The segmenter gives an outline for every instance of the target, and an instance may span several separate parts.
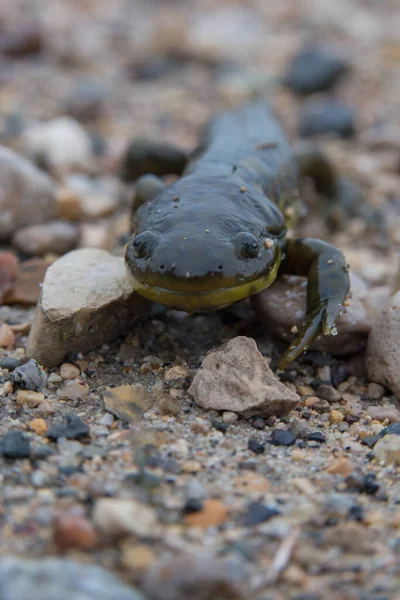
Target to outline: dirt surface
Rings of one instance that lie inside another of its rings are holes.
[[[163,576],[154,568],[162,558],[173,558],[171,574],[179,583],[187,574],[178,557],[233,559],[244,571],[238,584],[225,580],[225,594],[201,592],[208,571],[196,575],[198,599],[234,597],[282,600],[392,600],[400,598],[400,450],[395,443],[400,427],[385,438],[394,446],[375,457],[372,437],[400,419],[399,400],[382,386],[367,381],[362,354],[341,359],[310,350],[279,377],[302,398],[298,408],[283,418],[241,420],[233,413],[200,410],[186,391],[207,352],[240,334],[254,338],[275,371],[285,345],[269,336],[246,303],[209,315],[188,315],[154,306],[151,316],[125,337],[86,356],[71,354],[65,362],[77,366],[59,378],[60,368],[45,371],[50,378],[43,391],[45,398],[22,399],[17,385],[3,381],[0,403],[0,435],[3,444],[0,462],[0,554],[35,558],[66,554],[82,562],[103,565],[144,591],[149,600],[162,598]],[[345,56],[352,68],[333,93],[356,110],[356,138],[322,142],[339,171],[362,187],[366,205],[387,216],[385,227],[357,216],[345,220],[334,234],[318,212],[298,226],[298,234],[326,237],[343,249],[353,269],[363,276],[371,289],[392,284],[400,238],[400,116],[398,106],[400,87],[400,19],[397,2],[302,0],[281,2],[196,0],[186,2],[125,0],[17,1],[0,5],[0,143],[24,154],[23,132],[30,123],[68,114],[78,119],[88,133],[95,151],[88,164],[68,168],[43,164],[64,188],[72,172],[117,178],[122,153],[133,136],[143,135],[193,148],[202,125],[218,110],[235,106],[261,92],[269,97],[294,142],[297,138],[298,114],[303,101],[278,84],[291,56],[307,41],[325,42]],[[78,218],[82,246],[88,238],[88,225],[98,227],[100,246],[110,249],[120,243],[129,211],[130,187],[126,186],[116,209],[97,218]],[[114,417],[104,409],[103,391],[126,384],[146,386],[152,400],[150,410],[131,419]],[[14,357],[23,365],[32,308],[14,304],[0,307],[0,320],[14,328],[15,339],[7,338],[0,358]],[[90,427],[72,439],[47,437],[53,426],[72,413]],[[29,458],[6,456],[3,437],[10,431],[21,431],[30,441]],[[102,499],[135,499],[136,514],[124,515],[122,508],[98,505]],[[290,428],[294,435],[292,446],[270,444],[272,434]],[[79,390],[69,393],[64,386],[77,379]],[[117,526],[110,515],[114,509],[124,522]],[[174,596],[177,600],[188,598],[182,590]],[[10,373],[3,362],[2,377]],[[111,241],[102,234],[112,229]]]

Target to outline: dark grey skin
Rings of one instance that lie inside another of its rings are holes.
[[[298,162],[275,116],[264,101],[257,101],[235,111],[225,113],[215,118],[206,129],[199,147],[189,160],[181,178],[168,187],[159,178],[149,175],[138,179],[133,218],[133,237],[127,248],[125,257],[128,273],[138,293],[152,300],[191,312],[225,306],[261,291],[273,282],[278,272],[302,275],[308,277],[307,312],[304,324],[280,362],[281,369],[297,357],[320,333],[330,334],[341,311],[349,290],[348,268],[342,252],[328,243],[314,239],[287,240],[285,219],[280,209],[288,207],[297,199],[299,178]],[[160,175],[174,171],[164,159],[165,172],[156,171]],[[315,161],[309,161],[309,172],[315,171]],[[159,146],[155,146],[154,157],[160,154]],[[145,161],[149,162],[148,148]]]

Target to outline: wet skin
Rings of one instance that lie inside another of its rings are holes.
[[[346,262],[340,250],[321,240],[311,239],[287,240],[285,219],[280,209],[289,207],[298,197],[299,162],[294,155],[278,122],[265,102],[256,102],[217,117],[206,128],[199,147],[188,162],[181,178],[168,187],[155,175],[146,175],[138,179],[133,214],[133,237],[126,250],[125,260],[129,277],[136,291],[150,300],[190,312],[194,312],[223,307],[253,295],[272,284],[278,272],[302,275],[308,278],[306,319],[301,329],[280,362],[279,367],[284,368],[302,352],[321,333],[331,333],[348,294],[349,284]],[[165,157],[161,166],[158,160],[157,175],[175,172]],[[315,176],[315,160],[302,160],[310,173]],[[154,145],[154,159],[160,156],[160,146]],[[151,160],[151,149],[146,148],[146,161]],[[165,156],[172,152],[164,144]],[[322,172],[317,166],[317,175]]]

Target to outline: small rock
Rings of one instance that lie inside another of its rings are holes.
[[[35,360],[32,359],[23,365],[18,367],[11,373],[2,379],[11,381],[16,388],[35,391],[39,391],[45,387],[47,382],[47,377],[45,372]]]
[[[39,435],[44,435],[47,431],[48,427],[47,424],[45,420],[41,418],[35,418],[28,423],[29,428],[33,431]]]
[[[129,540],[125,543],[123,542],[121,546],[121,554],[120,558],[122,566],[132,572],[138,573],[138,574],[147,572],[152,565],[156,562],[156,556],[153,550],[148,546],[144,544],[137,544],[133,545]]]
[[[197,479],[193,478],[187,483],[185,490],[185,502],[184,511],[187,515],[192,512],[198,512],[204,508],[204,501],[206,497],[206,491],[203,484]]]
[[[92,156],[92,149],[90,137],[82,126],[75,120],[69,117],[59,117],[52,120],[35,124],[26,129],[21,136],[21,142],[25,153],[34,161],[43,164],[52,169],[64,169],[76,167],[82,167],[82,165],[88,164]]]
[[[261,443],[257,440],[253,438],[250,438],[248,442],[248,449],[255,453],[256,454],[262,454],[265,450],[265,444]]]
[[[222,415],[222,418],[225,423],[229,424],[233,424],[237,422],[238,420],[238,416],[236,413],[229,411],[224,411]]]
[[[143,596],[132,587],[128,586],[102,567],[75,562],[71,560],[60,558],[42,558],[38,560],[29,560],[7,557],[0,559],[0,596],[5,600],[26,600],[28,594],[31,600],[86,600],[144,600]]]
[[[185,473],[196,473],[201,472],[203,468],[200,462],[195,460],[188,460],[190,461],[185,461],[182,465],[182,471]]]
[[[380,431],[379,436],[381,438],[387,435],[400,435],[400,425],[396,422],[394,423],[389,425]]]
[[[13,246],[23,253],[28,256],[43,256],[49,253],[58,255],[62,255],[72,250],[77,246],[78,240],[78,231],[75,225],[62,221],[51,221],[43,224],[31,225],[20,229],[13,235],[12,242]]]
[[[16,279],[19,269],[19,262],[17,258],[14,253],[7,251],[0,251],[0,302],[2,302],[3,298],[6,294],[12,287]]]
[[[381,385],[377,383],[371,382],[368,385],[367,392],[367,394],[371,400],[380,400],[385,394],[385,388]]]
[[[339,402],[342,398],[342,394],[336,389],[332,385],[321,384],[317,389],[316,393],[319,397],[324,399],[330,402]]]
[[[10,326],[5,323],[4,323],[0,325],[0,347],[12,349],[15,345],[15,335],[13,331]]]
[[[330,413],[330,420],[332,424],[337,424],[342,422],[343,420],[344,422],[344,415],[341,411],[337,410],[331,410]]]
[[[323,433],[319,431],[317,431],[310,433],[305,439],[308,441],[314,441],[318,443],[324,443],[326,442],[326,438],[324,434]]]
[[[65,182],[70,192],[77,194],[80,199],[80,204],[81,218],[85,218],[89,220],[99,219],[113,214],[119,206],[120,194],[120,189],[117,179],[103,177],[95,179],[82,174],[73,174],[68,177]]]
[[[340,548],[343,553],[373,555],[376,551],[376,533],[373,528],[369,528],[355,522],[349,522],[347,523],[341,523],[335,527],[327,528],[324,533],[324,544],[325,548],[330,548],[336,547]]]
[[[42,223],[56,217],[55,184],[48,176],[28,161],[13,151],[0,146],[0,179],[2,183],[0,191],[0,240],[6,240],[17,230],[25,226]]]
[[[354,112],[349,106],[334,98],[322,98],[315,100],[311,100],[303,106],[300,114],[299,125],[299,135],[304,138],[317,136],[323,134],[333,135],[339,138],[348,138],[353,137],[355,133]]]
[[[189,514],[185,516],[185,523],[188,525],[198,527],[202,529],[207,529],[211,527],[217,527],[225,523],[228,517],[228,512],[226,507],[222,501],[217,499],[208,499],[204,501],[202,509],[198,512]]]
[[[64,514],[56,518],[53,525],[53,541],[57,548],[63,551],[71,549],[76,549],[84,551],[94,549],[98,541],[96,532],[90,522],[83,516],[72,514]]]
[[[380,485],[376,481],[376,475],[373,473],[368,473],[364,475],[362,472],[353,472],[346,477],[346,481],[347,491],[354,491],[368,494],[369,495],[374,495],[380,489]]]
[[[368,446],[369,448],[373,448],[379,439],[381,439],[381,436],[378,434],[374,435],[368,435],[362,438],[362,444]]]
[[[144,591],[148,600],[200,600],[223,599],[238,600],[246,597],[241,591],[241,582],[245,583],[249,576],[243,561],[213,557],[201,555],[165,558],[156,562],[146,575],[144,586]]]
[[[47,382],[50,383],[61,383],[63,380],[63,378],[55,372],[52,372],[48,377]]]
[[[309,425],[304,419],[294,418],[291,422],[290,426],[290,430],[296,438],[308,439],[310,435],[317,431]]]
[[[264,417],[286,414],[295,407],[299,401],[299,396],[287,388],[276,376],[271,370],[266,359],[260,353],[254,340],[246,337],[236,337],[218,349],[209,353],[204,360],[188,391],[202,408],[231,411],[249,417],[255,414]]]
[[[387,420],[393,423],[400,422],[400,412],[394,405],[387,403],[383,405],[370,406],[367,410],[367,412],[374,420],[383,421]]]
[[[46,366],[59,365],[69,351],[85,353],[110,341],[133,327],[139,316],[149,304],[134,293],[126,279],[123,257],[116,257],[103,250],[92,249],[74,250],[58,260],[47,271],[42,290],[41,298],[37,308],[35,320],[28,339],[27,354],[34,357]]]
[[[165,415],[169,415],[176,416],[181,412],[181,405],[178,399],[172,398],[170,395],[164,394],[157,400],[157,406],[161,413]]]
[[[21,362],[17,359],[12,357],[5,356],[0,359],[0,368],[2,369],[6,369],[11,372],[16,368],[20,366],[21,366]]]
[[[348,71],[348,65],[342,58],[329,48],[323,46],[311,45],[307,45],[298,52],[292,59],[288,67],[284,82],[293,91],[298,94],[310,94],[316,92],[326,91],[332,88],[337,81]]]
[[[78,80],[70,92],[65,102],[65,112],[79,121],[92,121],[100,116],[108,93],[106,88],[100,83],[95,81],[84,79],[86,80]]]
[[[268,440],[268,442],[274,445],[283,446],[290,446],[294,444],[297,438],[291,430],[274,429],[271,436]]]
[[[60,375],[62,379],[74,379],[80,376],[80,372],[79,368],[74,365],[70,363],[63,363],[60,367]]]
[[[79,379],[76,379],[68,381],[62,386],[57,389],[57,395],[61,398],[67,398],[71,400],[80,400],[86,398],[88,395],[90,390],[89,385],[85,382]]]
[[[273,507],[264,504],[259,502],[252,502],[247,508],[246,512],[239,519],[240,525],[247,527],[261,523],[270,520],[271,518],[281,515],[280,511]]]
[[[400,292],[397,292],[390,300],[379,316],[372,329],[368,342],[366,361],[369,379],[373,382],[379,383],[390,389],[396,396],[400,396],[400,348],[398,342],[400,331]]]
[[[42,48],[43,36],[41,29],[38,24],[32,21],[33,22],[21,23],[16,27],[10,30],[3,30],[0,34],[0,53],[5,56],[15,59],[25,58],[27,56],[39,54]]]
[[[262,430],[265,428],[266,424],[266,420],[260,417],[253,417],[250,422],[252,427],[258,430]]]
[[[345,477],[349,476],[354,470],[354,466],[350,459],[344,457],[336,459],[330,463],[326,470],[330,474],[336,474],[341,475]]]
[[[400,465],[400,436],[394,434],[386,435],[375,444],[374,449],[374,456],[378,461],[383,462],[387,465]]]
[[[29,408],[35,408],[41,403],[45,400],[45,394],[36,392],[29,390],[18,390],[17,395],[17,401],[19,405],[26,406]]]
[[[56,440],[59,438],[64,438],[76,440],[90,436],[90,431],[89,426],[85,423],[76,415],[67,415],[65,418],[63,423],[59,423],[51,426],[45,436],[52,440]]]
[[[49,266],[49,259],[32,259],[21,263],[15,282],[5,295],[3,299],[3,303],[10,304],[35,305],[40,297],[41,291],[41,285],[44,279],[47,270]]]
[[[16,459],[30,458],[30,442],[29,438],[19,431],[10,430],[0,440],[0,452],[5,458]]]
[[[118,418],[127,423],[135,423],[139,421],[147,410],[152,406],[154,400],[147,391],[145,387],[141,385],[123,385],[115,388],[107,388],[102,394],[102,398],[105,409]]]
[[[58,211],[58,216],[63,219],[70,221],[78,221],[82,219],[82,202],[81,198],[79,194],[67,188],[63,188],[58,189],[56,193],[56,199]]]
[[[92,517],[96,528],[109,538],[120,538],[132,534],[141,537],[153,537],[157,531],[157,519],[155,511],[151,508],[132,499],[100,498],[95,504]]]

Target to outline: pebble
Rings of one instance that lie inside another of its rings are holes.
[[[387,435],[400,435],[400,424],[398,423],[393,423],[382,429],[380,433],[379,432],[379,437],[383,437]]]
[[[364,475],[362,472],[355,471],[346,477],[346,487],[348,491],[355,491],[368,494],[369,495],[374,495],[380,489],[380,485],[376,482],[376,475],[373,473],[368,473]]]
[[[53,372],[49,374],[47,381],[49,383],[60,383],[64,380],[63,379],[60,375],[55,372]]]
[[[382,398],[385,394],[385,387],[377,383],[371,382],[369,384],[368,382],[367,393],[368,397],[373,400],[378,400]]]
[[[203,470],[203,468],[200,462],[195,460],[188,460],[190,461],[185,461],[182,465],[182,471],[185,473],[197,473]]]
[[[322,45],[307,45],[300,50],[292,59],[288,66],[287,72],[284,78],[284,83],[294,92],[300,95],[326,91],[332,88],[336,83],[348,70],[348,64],[337,54],[331,49]]]
[[[178,399],[173,398],[168,394],[163,394],[157,401],[157,407],[163,415],[171,415],[176,417],[180,414],[181,410],[181,405]]]
[[[326,437],[323,433],[319,431],[317,431],[310,433],[305,439],[308,441],[313,441],[319,443],[326,443]]]
[[[42,365],[53,366],[60,364],[69,351],[85,353],[99,347],[124,333],[133,326],[149,304],[134,293],[126,279],[123,257],[116,257],[103,250],[95,249],[83,249],[71,252],[54,262],[49,268],[43,283],[41,299],[37,307],[35,319],[28,339],[27,352],[28,356],[35,357]]]
[[[49,265],[49,260],[45,258],[27,260],[20,264],[20,267],[13,285],[5,295],[3,302],[8,304],[29,305],[35,305],[40,297],[42,283]]]
[[[387,420],[390,422],[400,422],[400,410],[396,408],[393,404],[385,403],[387,404],[372,406],[368,407],[367,412],[373,419],[379,421],[383,421]]]
[[[271,436],[268,440],[268,442],[274,445],[281,446],[290,446],[294,444],[297,438],[291,430],[274,429]]]
[[[113,388],[107,388],[101,393],[104,409],[106,410],[121,420],[127,423],[135,423],[139,421],[145,413],[152,405],[154,401],[144,386],[138,384],[136,385],[124,385]]]
[[[258,524],[269,520],[277,516],[282,515],[280,511],[274,507],[266,505],[260,502],[253,502],[248,505],[246,512],[240,516],[239,521],[240,525],[246,527]]]
[[[85,130],[78,121],[70,117],[62,116],[46,122],[41,122],[30,126],[21,134],[21,142],[24,153],[36,162],[43,163],[51,169],[70,169],[74,167],[81,167],[89,163],[92,156],[92,146],[90,138]]]
[[[149,569],[156,561],[156,556],[153,550],[148,546],[144,544],[137,544],[133,545],[129,541],[126,543],[122,543],[121,550],[121,554],[120,558],[122,566],[132,572],[139,574],[147,572]]]
[[[340,138],[349,138],[355,136],[355,120],[354,111],[344,103],[334,98],[322,98],[314,100],[310,100],[302,107],[299,119],[299,136],[305,138],[326,134]]]
[[[400,436],[393,434],[386,435],[375,444],[373,452],[374,452],[375,459],[387,465],[400,465]]]
[[[386,307],[382,310],[380,315],[374,324],[368,342],[366,361],[369,380],[373,382],[378,383],[390,389],[395,395],[400,396],[400,348],[398,342],[400,331],[400,292],[397,292],[390,300]]]
[[[305,278],[291,275],[284,275],[276,279],[273,285],[252,297],[252,303],[260,319],[270,332],[289,344],[294,336],[292,329],[294,325],[299,329],[305,317],[306,307],[306,287],[307,283]],[[344,314],[337,320],[336,325],[339,335],[323,335],[312,343],[311,347],[322,352],[327,352],[338,356],[356,353],[365,349],[371,325],[368,315],[355,291]],[[356,278],[351,274],[351,286]]]
[[[74,379],[80,376],[80,372],[79,368],[74,365],[70,363],[63,363],[60,367],[60,377],[63,379]]]
[[[0,347],[10,349],[14,348],[16,340],[15,335],[13,331],[10,326],[3,322],[0,326]]]
[[[203,501],[202,510],[185,515],[184,521],[187,525],[203,529],[207,529],[211,527],[217,527],[225,523],[228,517],[228,512],[226,507],[222,501],[218,499],[208,499]]]
[[[336,389],[332,385],[322,384],[317,387],[316,393],[319,397],[324,399],[330,402],[339,402],[342,398],[342,394]]]
[[[53,541],[57,548],[63,551],[71,549],[76,549],[84,551],[91,550],[96,547],[98,541],[98,537],[92,524],[84,516],[72,514],[64,514],[59,516],[54,520],[52,533]]]
[[[0,301],[2,302],[3,298],[6,294],[12,287],[16,279],[19,268],[19,263],[18,259],[13,252],[5,251],[0,251]]]
[[[78,440],[82,438],[86,438],[90,436],[90,430],[88,425],[81,420],[77,415],[69,414],[64,418],[64,422],[55,424],[53,425],[47,430],[46,437],[54,441],[60,438],[66,438],[72,440]]]
[[[250,438],[248,442],[248,449],[250,450],[256,454],[260,454],[264,453],[265,449],[265,444],[261,443],[257,440],[254,438]]]
[[[8,380],[12,382],[15,387],[22,389],[35,391],[39,391],[46,387],[47,377],[45,372],[37,362],[33,359],[20,366],[15,368],[11,373],[6,376],[3,380]]]
[[[63,386],[60,386],[57,390],[57,396],[61,398],[67,398],[70,400],[80,400],[85,398],[88,396],[90,389],[88,384],[79,379],[75,379],[67,381]]]
[[[229,424],[233,424],[237,422],[239,417],[238,416],[236,413],[229,411],[224,411],[222,415],[222,418],[225,423],[231,425]]]
[[[120,538],[130,534],[136,535],[140,537],[154,537],[157,533],[157,517],[155,511],[151,508],[132,499],[102,498],[96,501],[93,511],[92,517],[95,527],[106,536],[112,538]]]
[[[344,415],[341,411],[337,410],[331,410],[330,413],[330,420],[332,424],[337,424],[342,422],[343,420],[344,422]]]
[[[81,198],[79,194],[65,187],[61,187],[57,189],[56,196],[58,215],[61,219],[65,219],[69,221],[80,221],[82,218],[82,202]]]
[[[80,198],[80,218],[89,220],[89,221],[106,217],[114,213],[119,206],[120,192],[118,181],[112,178],[100,177],[95,179],[86,175],[80,174],[73,174],[65,179],[65,183],[70,193],[74,193]]]
[[[326,470],[329,474],[340,475],[346,477],[352,473],[354,469],[354,466],[350,459],[345,457],[341,457],[332,461],[328,466]]]
[[[65,100],[65,112],[79,121],[86,122],[96,119],[102,114],[104,103],[108,95],[108,91],[102,83],[93,80],[85,79],[81,79],[76,82]]]
[[[17,403],[22,406],[25,406],[32,409],[37,407],[41,403],[45,400],[45,395],[42,393],[36,392],[29,390],[18,390],[17,395]]]
[[[240,415],[250,417],[255,414],[262,417],[286,414],[296,406],[299,401],[299,396],[287,388],[277,377],[270,368],[267,361],[258,350],[255,340],[239,335],[220,348],[209,353],[203,361],[201,369],[198,370],[188,391],[202,408],[236,412]]]
[[[39,435],[44,435],[47,431],[48,427],[46,421],[42,418],[36,418],[28,422],[28,425],[30,429]]]
[[[0,358],[0,368],[2,369],[6,369],[10,372],[11,372],[18,367],[21,366],[21,362],[17,359],[12,357],[4,356]]]
[[[29,560],[13,557],[2,557],[0,561],[0,597],[5,600],[26,600],[28,594],[31,600],[93,600],[145,600],[141,594],[132,587],[127,585],[104,568],[99,566],[86,564],[62,558],[41,558],[37,560]]]
[[[14,459],[21,459],[30,457],[30,442],[29,438],[20,431],[10,430],[0,439],[0,452],[5,458]]]
[[[262,430],[265,428],[266,424],[266,420],[260,417],[253,417],[250,421],[251,426],[256,429],[258,430]]]
[[[241,590],[241,582],[245,583],[250,577],[244,562],[238,558],[223,558],[212,556],[207,551],[207,555],[198,553],[194,556],[184,556],[163,558],[155,563],[146,575],[144,582],[144,592],[148,600],[196,600],[203,600],[225,598],[231,600],[238,600],[246,597]]]
[[[55,184],[48,176],[23,157],[13,151],[0,146],[0,179],[2,183],[0,191],[0,240],[6,240],[17,230],[25,226],[43,223],[56,217]]]
[[[78,240],[78,228],[73,224],[62,221],[51,221],[43,224],[32,225],[19,229],[13,236],[12,243],[15,248],[27,256],[43,256],[50,253],[58,255],[62,255],[72,250],[77,246]]]

